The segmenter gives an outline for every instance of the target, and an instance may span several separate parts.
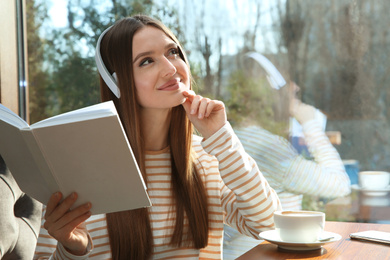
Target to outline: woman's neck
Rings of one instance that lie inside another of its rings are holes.
[[[151,110],[150,109],[146,110],[142,110],[142,123],[143,133],[145,140],[145,147],[146,151],[158,151],[163,149],[168,146],[168,135],[170,124],[170,117],[171,113],[170,109],[163,110],[159,109],[159,110],[155,109]]]

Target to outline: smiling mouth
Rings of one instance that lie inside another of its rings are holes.
[[[180,88],[179,83],[182,82],[178,79],[173,79],[169,81],[162,85],[163,86],[158,87],[158,90],[167,90],[165,91],[172,90],[176,90]]]

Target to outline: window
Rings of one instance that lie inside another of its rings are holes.
[[[354,186],[358,183],[357,172],[365,170],[390,171],[390,86],[388,55],[390,46],[390,36],[388,26],[390,2],[386,0],[374,0],[312,1],[308,0],[286,1],[205,1],[196,4],[191,1],[142,1],[130,4],[125,1],[54,1],[48,6],[45,1],[36,0],[27,2],[27,24],[29,59],[30,116],[32,122],[60,113],[99,102],[99,91],[97,74],[94,62],[94,49],[97,38],[104,28],[120,17],[142,12],[159,18],[172,29],[184,45],[189,57],[198,92],[224,101],[227,106],[231,122],[237,126],[249,123],[256,124],[278,135],[288,138],[288,109],[285,91],[278,91],[271,88],[263,69],[247,58],[246,54],[251,51],[261,53],[275,64],[287,81],[295,81],[300,87],[298,94],[302,101],[316,107],[327,116],[326,130],[340,156]],[[303,208],[325,210],[329,220],[379,222],[390,221],[385,212],[381,218],[363,217],[356,205],[367,196],[354,189],[349,197],[331,201],[306,195]],[[390,208],[389,195],[387,191],[370,210],[380,207],[383,213]],[[293,143],[299,151],[304,151],[304,143]],[[54,19],[63,17],[60,21]]]

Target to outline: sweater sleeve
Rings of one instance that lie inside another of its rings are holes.
[[[281,209],[279,200],[277,194],[269,185],[258,168],[256,162],[246,153],[237,137],[234,133],[229,123],[227,123],[222,128],[209,138],[202,141],[202,146],[206,152],[216,157],[219,163],[219,171],[223,182],[221,187],[222,205],[226,215],[225,222],[234,227],[242,233],[259,239],[259,233],[265,230],[274,228],[273,215],[274,211]]]
[[[43,228],[44,221],[45,221],[43,217],[42,218],[42,223],[38,239],[34,257],[34,259],[42,260],[40,259],[59,260],[70,260],[68,259],[77,260],[83,260],[88,258],[93,249],[91,237],[89,235],[89,243],[86,254],[82,256],[78,256],[71,254],[66,250],[62,244],[57,242],[57,240],[49,235],[46,229]],[[44,207],[42,217],[45,213],[45,208]]]
[[[303,125],[303,129],[306,143],[310,152],[314,158],[314,160],[307,160],[300,156],[296,157],[291,163],[284,180],[285,187],[289,190],[299,194],[305,194],[329,198],[344,196],[350,193],[350,180],[345,170],[345,168],[337,151],[332,145],[318,123],[314,121],[309,121]]]

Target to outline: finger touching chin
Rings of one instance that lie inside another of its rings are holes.
[[[183,106],[186,112],[186,113],[190,113],[189,112],[191,106],[191,103],[188,98],[185,98],[182,103],[181,105]]]
[[[183,96],[188,97],[192,97],[196,95],[194,91],[192,90],[186,90],[182,92]]]

